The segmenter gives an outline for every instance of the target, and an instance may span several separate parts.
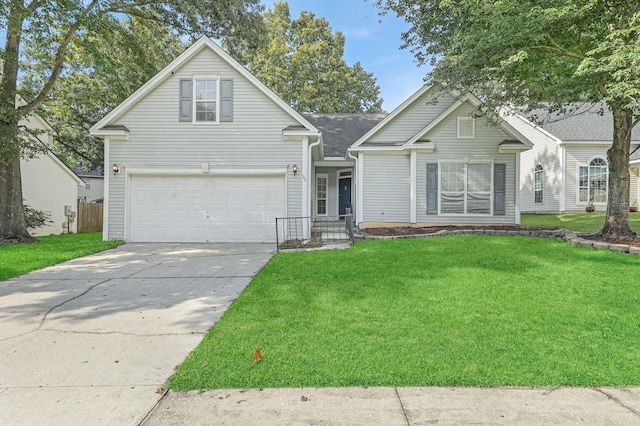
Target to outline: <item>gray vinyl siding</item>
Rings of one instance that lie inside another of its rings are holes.
[[[283,140],[282,130],[290,125],[300,125],[289,114],[208,48],[204,48],[181,67],[112,123],[126,126],[130,132],[130,139],[126,141],[111,141],[109,162],[118,164],[126,170],[127,166],[137,167],[159,165],[199,169],[201,163],[209,163],[211,169],[226,167],[234,169],[249,168],[286,168],[296,163],[301,171],[294,177],[289,173],[288,184],[288,216],[302,215],[303,155],[301,142]],[[220,78],[232,78],[234,82],[233,105],[233,121],[214,124],[179,122],[179,83],[181,79],[218,74]],[[122,172],[111,179],[109,199],[109,238],[122,238],[124,233],[124,177]]]
[[[416,185],[416,219],[418,224],[456,224],[469,223],[482,224],[515,223],[515,202],[517,178],[516,173],[516,154],[499,154],[499,145],[503,140],[511,138],[499,128],[487,125],[484,119],[475,119],[475,139],[457,139],[457,117],[468,116],[473,110],[473,106],[468,103],[463,105],[447,117],[425,136],[436,145],[436,150],[432,153],[417,152]],[[427,215],[427,187],[426,177],[427,169],[426,164],[442,161],[462,161],[467,158],[471,161],[483,161],[506,164],[506,208],[505,215],[492,216],[476,215],[439,215]]]
[[[400,114],[390,121],[371,138],[366,142],[375,144],[378,143],[403,142],[407,141],[448,108],[455,100],[450,94],[441,94],[436,104],[432,103],[434,94],[432,89],[425,93],[415,101]]]
[[[364,222],[388,222],[405,223],[410,221],[410,157],[408,151],[397,154],[390,154],[368,153],[364,155],[363,173],[364,173],[363,203]]]
[[[556,140],[517,117],[509,117],[509,123],[533,143],[533,149],[521,153],[520,188],[520,206],[522,212],[532,212],[543,213],[558,212],[560,208],[561,169],[560,150]],[[543,203],[535,203],[534,171],[537,164],[542,165],[544,172]]]

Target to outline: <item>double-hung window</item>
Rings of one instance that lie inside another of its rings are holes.
[[[600,157],[596,157],[586,165],[579,167],[579,202],[584,203],[607,203],[607,190],[608,168],[606,160]]]
[[[543,199],[544,177],[544,171],[542,165],[536,165],[534,173],[534,201],[536,204],[543,203]]]
[[[233,122],[233,78],[220,78],[216,76],[209,77],[205,76],[197,77],[183,78],[179,81],[179,122],[204,123],[208,123]]]
[[[195,119],[196,122],[216,122],[218,113],[217,111],[218,103],[218,78],[196,78],[195,81],[194,93]]]
[[[441,163],[440,172],[440,214],[491,214],[492,174],[492,163]]]

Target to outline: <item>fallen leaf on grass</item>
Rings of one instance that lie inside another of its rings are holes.
[[[263,356],[261,352],[259,346],[254,353],[253,357],[253,361],[257,363],[263,359]]]

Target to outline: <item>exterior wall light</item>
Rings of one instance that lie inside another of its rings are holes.
[[[112,170],[114,174],[115,175],[119,173],[119,167],[118,165],[114,163],[112,167]]]
[[[298,171],[298,167],[295,163],[292,167],[292,171],[294,176],[297,175]]]

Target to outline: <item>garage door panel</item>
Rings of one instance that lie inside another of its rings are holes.
[[[133,175],[130,181],[129,198],[129,235],[128,240],[142,242],[204,242],[208,241],[229,242],[275,242],[275,218],[285,216],[285,183],[284,176],[241,176],[237,177],[205,176],[151,176]]]

